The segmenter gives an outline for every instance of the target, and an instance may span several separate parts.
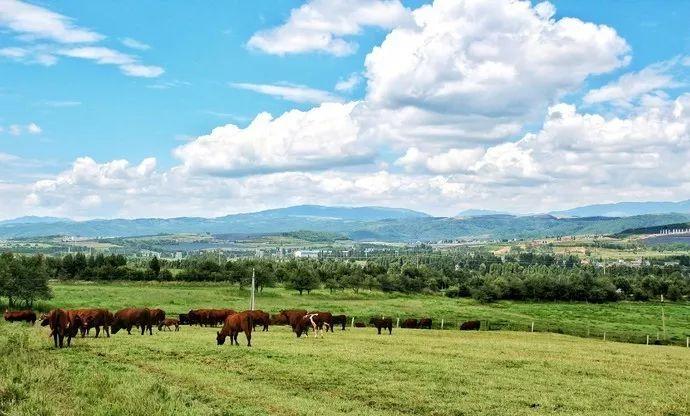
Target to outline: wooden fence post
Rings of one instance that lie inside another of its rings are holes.
[[[534,321],[532,321],[531,326],[531,332],[534,332]]]
[[[647,335],[646,338],[646,345],[649,345],[649,335]]]
[[[603,336],[603,340],[606,341],[606,332],[604,332]]]
[[[400,319],[398,316],[396,323],[396,328],[399,328]]]
[[[441,328],[443,331],[444,325],[444,320],[442,317],[441,324]]]
[[[690,348],[690,337],[686,337],[686,347],[689,348]]]
[[[351,319],[351,328],[355,327],[354,326],[355,317],[353,316]]]

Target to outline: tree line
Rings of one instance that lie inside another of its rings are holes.
[[[278,285],[304,294],[321,287],[332,292],[371,290],[408,293],[441,293],[451,297],[471,297],[484,302],[506,299],[517,300],[553,300],[602,302],[626,299],[635,300],[659,299],[662,295],[671,301],[690,298],[690,275],[684,263],[666,266],[652,265],[644,267],[610,266],[605,269],[581,264],[576,257],[529,253],[498,257],[489,252],[468,252],[439,255],[383,256],[363,261],[324,259],[239,259],[219,261],[211,256],[202,256],[176,261],[161,260],[155,257],[148,260],[129,259],[121,255],[97,255],[71,254],[61,257],[4,255],[0,256],[0,297],[8,298],[11,304],[22,303],[30,306],[34,300],[50,297],[48,279],[69,280],[114,281],[122,280],[145,281],[226,282],[248,288],[254,274],[257,290]]]

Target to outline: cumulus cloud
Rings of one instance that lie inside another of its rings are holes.
[[[153,78],[161,75],[164,71],[162,67],[146,65],[139,62],[139,58],[116,50],[98,45],[105,37],[99,33],[73,25],[72,19],[42,7],[17,0],[0,0],[0,28],[6,28],[17,36],[18,40],[23,42],[22,46],[8,46],[0,49],[0,57],[28,64],[39,64],[45,66],[56,65],[59,56],[64,56],[89,60],[102,64],[109,64],[118,66],[122,73],[128,76]],[[148,45],[126,37],[123,42],[126,46],[141,50],[148,49]]]
[[[283,25],[256,33],[248,40],[248,46],[270,54],[281,55],[317,51],[339,56],[349,55],[356,51],[357,45],[345,37],[359,34],[364,27],[375,27],[390,29],[409,20],[409,11],[397,0],[311,0],[297,8],[292,10],[288,19]]]
[[[275,118],[267,113],[261,113],[245,128],[230,124],[214,129],[209,135],[203,136],[175,149],[174,155],[183,162],[184,169],[189,171],[211,173],[222,175],[242,175],[291,170],[310,170],[363,163],[371,160],[372,150],[359,139],[359,126],[350,115],[356,103],[341,104],[337,103],[326,103],[307,111],[292,110]]]
[[[350,92],[361,83],[362,79],[358,73],[351,73],[347,78],[339,80],[336,84],[334,88],[336,91],[343,92]]]
[[[19,124],[12,124],[7,127],[7,131],[10,135],[15,136],[20,136],[24,134],[28,134],[35,135],[41,134],[43,130],[40,126],[33,122],[25,125]],[[4,132],[4,127],[0,126],[0,133]]]
[[[140,50],[147,50],[151,48],[150,45],[147,44],[132,38],[125,38],[121,39],[122,44],[130,48]]]
[[[280,98],[284,100],[299,103],[307,103],[318,104],[326,102],[342,102],[342,98],[338,97],[327,91],[312,88],[300,85],[288,84],[264,84],[242,83],[231,83],[230,86],[234,88],[243,89]]]
[[[529,2],[496,0],[438,0],[413,12],[414,24],[395,28],[387,35],[385,41],[366,56],[367,100],[370,109],[394,112],[392,119],[386,114],[375,118],[388,120],[392,136],[411,137],[417,130],[433,132],[440,129],[440,137],[483,138],[515,134],[522,124],[536,119],[548,105],[566,92],[579,88],[588,76],[607,72],[625,65],[629,60],[629,46],[611,27],[589,23],[573,18],[553,19],[554,7],[546,3],[532,7]]]

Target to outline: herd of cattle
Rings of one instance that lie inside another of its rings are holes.
[[[39,317],[33,310],[15,311],[5,311],[4,320],[11,322],[27,322],[33,325],[39,320],[42,326],[48,326],[56,348],[63,347],[65,337],[69,347],[72,339],[81,334],[82,338],[89,334],[91,329],[95,329],[95,338],[99,337],[102,329],[108,337],[124,329],[129,335],[134,327],[138,328],[143,336],[147,331],[152,336],[154,325],[160,330],[179,330],[180,325],[223,326],[216,334],[217,345],[223,345],[228,336],[233,344],[239,345],[237,337],[243,331],[247,340],[247,345],[251,347],[251,333],[259,326],[264,331],[269,331],[269,325],[289,325],[297,337],[308,336],[309,328],[317,336],[323,337],[324,332],[333,332],[335,325],[345,330],[348,319],[346,315],[334,315],[330,312],[300,310],[302,309],[283,310],[273,316],[261,310],[250,310],[239,312],[229,309],[194,309],[185,314],[179,314],[178,319],[168,318],[162,309],[137,308],[126,308],[113,313],[106,309],[92,308],[67,310],[57,308]],[[370,319],[369,324],[376,328],[380,336],[382,330],[387,330],[392,336],[393,318],[375,317]],[[402,328],[432,329],[432,318],[413,319],[403,319]],[[479,330],[481,321],[469,321],[461,324],[460,330]],[[365,327],[364,322],[357,322],[354,327]]]

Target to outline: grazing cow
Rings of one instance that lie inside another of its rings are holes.
[[[314,337],[318,337],[320,333],[323,338],[324,331],[323,329],[325,325],[325,330],[327,333],[331,326],[328,321],[333,317],[330,313],[311,312],[303,316],[296,325],[295,331],[298,338],[304,333],[308,337],[308,328],[311,327],[314,332]]]
[[[317,325],[319,330],[322,330],[325,325],[326,327],[326,332],[330,331],[333,332],[333,322],[332,324],[333,317],[332,313],[328,312],[313,311],[308,314],[318,314]]]
[[[414,329],[418,328],[419,324],[418,320],[413,318],[409,318],[404,320],[402,324],[402,328],[410,329]]]
[[[171,327],[174,326],[175,328],[175,332],[179,331],[179,329],[180,321],[177,319],[167,318],[158,324],[158,329],[159,331],[163,330],[164,327],[171,331],[172,331]]]
[[[460,326],[460,330],[479,330],[482,323],[478,320],[471,320],[473,321],[469,321],[463,322]]]
[[[81,331],[82,338],[89,333],[91,328],[95,328],[96,333],[95,337],[98,338],[102,327],[108,337],[110,337],[109,328],[114,315],[106,309],[95,309],[80,309],[68,311],[68,314],[75,314],[79,316],[82,322]]]
[[[229,336],[231,340],[231,344],[239,345],[237,338],[240,332],[244,332],[247,340],[247,346],[251,348],[251,336],[253,325],[252,311],[246,311],[230,315],[225,319],[223,328],[217,334],[217,345],[223,345],[227,336]]]
[[[82,325],[81,318],[76,314],[72,314],[72,316],[62,309],[53,309],[42,319],[41,326],[50,326],[55,348],[63,348],[64,338],[66,335],[67,339],[67,346],[71,346],[71,339],[77,335],[79,327]]]
[[[365,328],[366,326],[366,324],[362,322],[355,322],[354,326],[357,328]]]
[[[179,324],[181,325],[190,324],[188,314],[179,314],[178,316]]]
[[[294,332],[298,324],[301,319],[307,314],[307,310],[282,310],[280,313],[292,328]]]
[[[158,326],[165,320],[166,316],[165,311],[161,309],[150,309],[150,313],[151,323],[156,326]]]
[[[431,329],[432,327],[432,319],[430,318],[422,318],[419,320],[419,324],[418,328],[423,329]]]
[[[270,315],[262,310],[251,310],[253,321],[253,330],[258,325],[262,326],[262,332],[268,331],[270,322]]]
[[[343,332],[346,328],[347,320],[347,316],[345,315],[334,315],[332,318],[332,324],[333,326],[337,325],[341,325]]]
[[[393,326],[392,319],[390,318],[381,318],[373,317],[375,318],[371,318],[370,323],[374,325],[377,329],[378,333],[379,336],[381,333],[382,328],[384,329],[388,329],[389,331],[389,335],[392,335],[392,330]]]
[[[111,331],[114,335],[121,329],[126,329],[128,334],[131,334],[131,330],[133,326],[138,326],[141,330],[141,335],[144,335],[145,331],[148,329],[150,335],[152,335],[152,329],[153,323],[151,317],[151,311],[147,308],[126,308],[115,313],[111,327]]]
[[[13,311],[5,310],[3,315],[5,320],[9,322],[23,321],[34,325],[37,319],[36,313],[31,310]]]

